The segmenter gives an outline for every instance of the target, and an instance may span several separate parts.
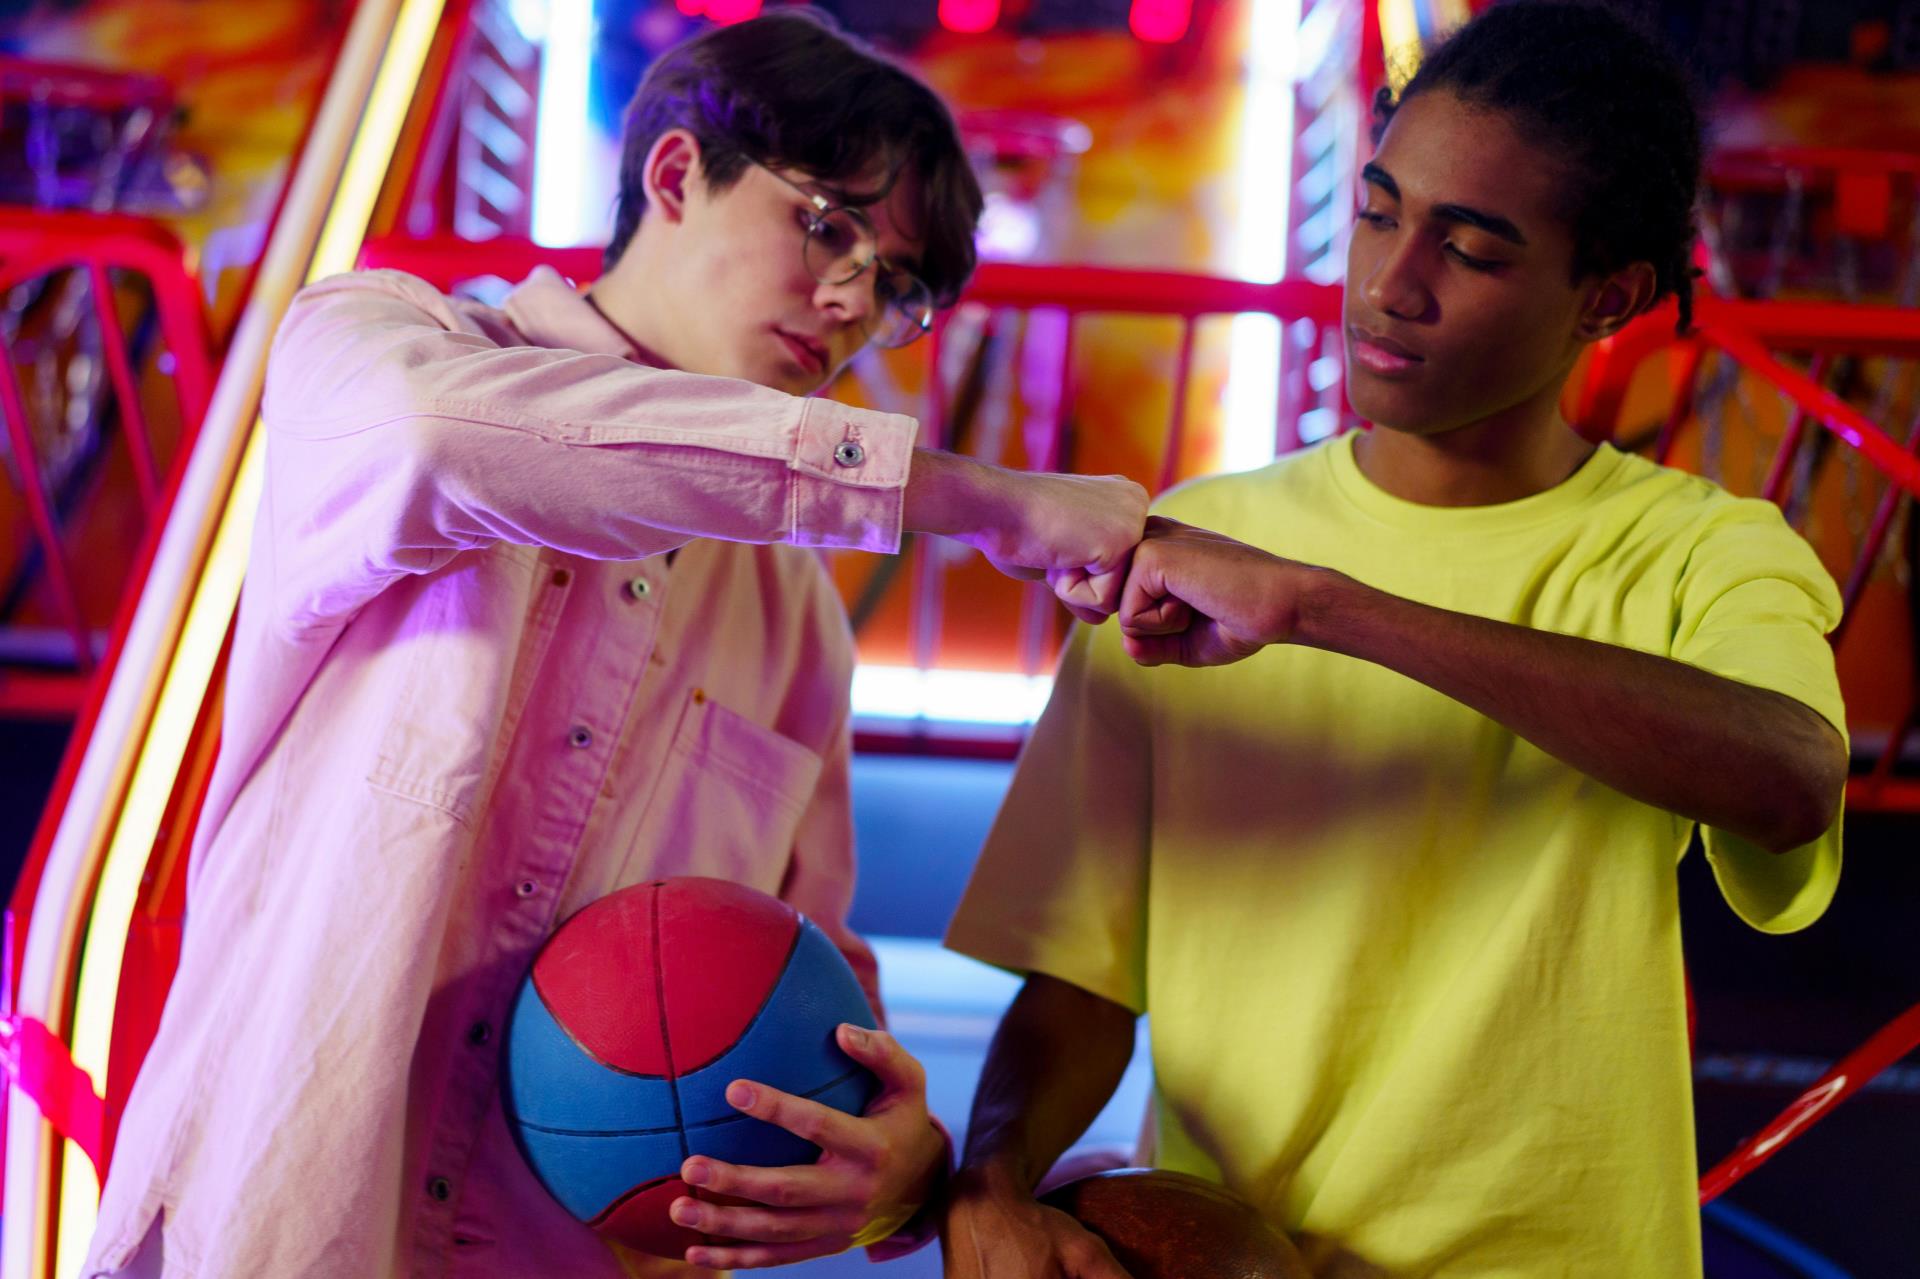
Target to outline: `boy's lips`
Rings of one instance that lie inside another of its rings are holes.
[[[828,364],[827,348],[817,340],[776,328],[776,333],[803,368],[813,373],[824,373]]]
[[[1404,374],[1424,363],[1424,357],[1395,341],[1350,323],[1347,326],[1348,350],[1352,360],[1373,373],[1384,375]]]

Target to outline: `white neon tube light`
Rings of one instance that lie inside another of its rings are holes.
[[[1019,726],[1035,722],[1051,693],[1052,678],[1011,673],[864,665],[857,666],[852,682],[852,709],[856,717],[893,720],[925,720],[962,724]]]
[[[1250,0],[1246,100],[1239,170],[1239,211],[1233,263],[1234,274],[1250,281],[1273,282],[1284,275],[1292,176],[1294,54],[1299,21],[1299,0]],[[1237,471],[1264,465],[1274,457],[1278,406],[1281,327],[1275,317],[1254,312],[1233,318],[1220,470]]]
[[[586,197],[586,159],[589,139],[588,94],[593,35],[592,0],[549,0],[538,97],[531,237],[538,245],[567,248],[580,244],[588,224],[582,205]]]

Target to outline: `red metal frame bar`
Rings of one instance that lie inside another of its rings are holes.
[[[1700,1186],[1700,1203],[1707,1204],[1764,1163],[1887,1068],[1920,1046],[1920,1004],[1916,1004],[1873,1035],[1866,1043],[1848,1055],[1758,1133],[1741,1143],[1731,1154],[1706,1174]]]
[[[79,211],[0,209],[0,288],[64,270],[84,270],[140,498],[149,521],[157,516],[164,487],[111,283],[113,270],[135,273],[147,281],[153,293],[163,343],[173,362],[173,383],[179,402],[183,434],[175,458],[184,460],[210,399],[214,369],[203,307],[186,248],[169,230],[145,218]],[[83,672],[95,667],[95,656],[54,510],[38,461],[10,351],[0,344],[0,402],[10,445],[17,459],[31,521],[60,620],[73,637],[76,663]],[[0,680],[0,706],[28,713],[75,713],[85,681],[8,672]]]
[[[992,262],[980,268],[966,294],[969,299],[997,306],[1063,309],[1073,313],[1101,312],[1188,317],[1264,312],[1285,320],[1312,318],[1327,326],[1339,322],[1342,287],[1298,279],[1262,283],[1183,273],[1086,266],[1038,266]]]
[[[1796,403],[1791,417],[1762,488],[1761,496],[1779,506],[1786,507],[1787,487],[1807,424],[1808,410],[1804,405]],[[1809,377],[1817,385],[1824,385],[1826,373],[1831,362],[1831,356],[1822,353],[1814,358]]]
[[[1888,535],[1904,491],[1896,485],[1889,484],[1881,496],[1868,532],[1842,591],[1843,610],[1842,617],[1832,636],[1834,643],[1839,642],[1851,618],[1853,608],[1863,594]],[[1920,411],[1916,411],[1914,420],[1909,429],[1905,447],[1910,454],[1920,454]]]
[[[87,265],[93,310],[101,333],[103,350],[118,405],[122,432],[128,447],[144,512],[151,519],[158,504],[160,484],[152,441],[141,404],[122,325],[107,268],[97,260],[90,260]]]
[[[1920,359],[1920,312],[1901,307],[1820,302],[1733,300],[1703,295],[1696,299],[1694,311],[1697,325],[1736,329],[1771,349],[1785,349],[1812,354],[1855,354]],[[1576,397],[1575,421],[1586,433],[1606,438],[1616,427],[1633,371],[1650,355],[1691,341],[1676,335],[1677,307],[1669,301],[1594,347],[1589,369]]]
[[[1701,326],[1700,337],[1736,359],[1743,366],[1776,386],[1821,425],[1855,449],[1888,478],[1915,496],[1920,496],[1920,459],[1909,453],[1866,416],[1803,373],[1780,362],[1758,339],[1726,323],[1709,323]]]
[[[101,69],[96,67],[0,55],[0,100],[43,101],[58,107],[90,107],[100,109],[121,109],[131,107],[170,109],[175,101],[172,86],[162,77]]]
[[[987,262],[976,272],[963,299],[995,307],[1056,309],[1074,313],[1105,312],[1194,318],[1261,311],[1286,320],[1309,317],[1325,325],[1339,323],[1342,287],[1297,279],[1263,283],[1176,272],[1085,266],[1042,266]],[[370,241],[359,256],[360,267],[403,269],[445,290],[485,274],[515,280],[544,264],[577,281],[597,278],[601,268],[601,250],[589,247],[551,248],[508,237],[477,242],[442,236],[412,238],[395,236]],[[1915,348],[1920,352],[1920,323],[1916,323]]]
[[[1822,184],[1845,177],[1890,178],[1900,175],[1920,179],[1920,153],[1902,151],[1808,146],[1768,146],[1715,149],[1706,162],[1708,183],[1719,189],[1769,190],[1785,187],[1787,172],[1797,172]]]
[[[447,110],[453,84],[459,80],[471,50],[474,27],[473,0],[454,0],[444,12],[422,79],[433,86],[426,113],[409,122],[414,134],[402,176],[389,187],[399,202],[395,221],[404,227],[416,208],[439,203],[431,200],[430,192],[454,165],[448,144],[458,131],[457,112]]]
[[[601,249],[590,247],[550,248],[525,239],[505,237],[475,242],[448,235],[423,237],[383,237],[367,241],[357,261],[362,269],[397,269],[413,274],[446,291],[461,283],[487,274],[510,280],[524,279],[536,266],[548,265],[570,279],[583,281],[597,278],[602,271],[603,255]]]
[[[68,210],[27,210],[0,207],[0,289],[51,271],[97,263],[103,268],[136,272],[147,279],[154,292],[164,343],[172,357],[183,419],[197,424],[210,398],[214,369],[203,308],[189,253],[178,238],[157,222],[127,215]]]
[[[0,416],[4,416],[7,437],[18,471],[31,522],[43,556],[44,569],[57,612],[74,639],[76,664],[83,670],[92,666],[91,644],[59,533],[57,516],[44,479],[18,379],[11,346],[0,339]]]

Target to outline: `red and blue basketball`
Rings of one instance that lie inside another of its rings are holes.
[[[667,1208],[679,1196],[697,1193],[678,1178],[682,1161],[695,1153],[738,1164],[782,1166],[813,1162],[819,1149],[790,1132],[737,1112],[723,1096],[732,1080],[750,1079],[857,1115],[879,1087],[874,1076],[839,1049],[834,1034],[840,1022],[875,1027],[873,1012],[849,965],[820,929],[783,902],[738,884],[706,878],[679,878],[633,886],[605,897],[568,919],[539,952],[516,998],[505,1046],[504,1101],[509,1124],[536,1175],[569,1213],[607,1237],[653,1255],[676,1257],[708,1238],[671,1223]]]

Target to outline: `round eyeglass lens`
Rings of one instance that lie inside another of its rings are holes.
[[[839,284],[852,280],[872,262],[877,252],[877,239],[866,219],[854,210],[838,208],[811,220],[805,244],[805,262],[813,276],[824,283]]]
[[[871,267],[877,270],[875,306],[865,325],[869,340],[881,347],[895,348],[908,345],[931,327],[934,309],[931,293],[927,285],[909,272],[884,269],[877,260],[878,240],[870,221],[856,209],[836,208],[812,219],[804,245],[805,262],[811,274],[821,282],[836,285],[850,282]]]
[[[930,289],[910,273],[896,271],[886,273],[877,284],[877,305],[868,322],[868,337],[877,345],[893,349],[908,345],[931,328],[934,310]]]

